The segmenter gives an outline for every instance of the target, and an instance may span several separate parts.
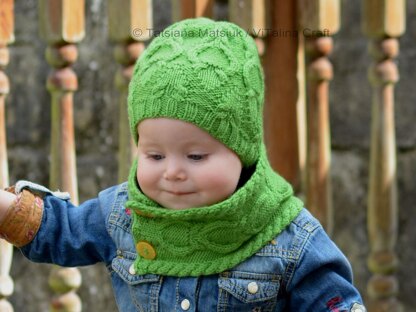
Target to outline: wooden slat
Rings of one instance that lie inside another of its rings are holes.
[[[84,0],[38,0],[39,14],[39,25],[42,38],[50,44],[63,43],[78,43],[85,37],[85,19],[83,13],[85,4]]]
[[[389,37],[399,37],[404,33],[405,29],[406,12],[405,7],[405,0],[365,0],[363,3],[363,16],[365,16],[362,21],[364,33],[371,38],[380,38],[384,36]]]
[[[172,0],[172,21],[178,21],[183,19],[199,17],[208,17],[212,18],[213,14],[214,0]]]
[[[152,1],[148,0],[123,0],[123,5],[120,5],[120,0],[110,0],[108,8],[109,26],[109,31],[110,37],[116,44],[114,52],[115,57],[120,66],[116,74],[116,86],[119,91],[119,141],[118,164],[118,182],[123,182],[127,179],[133,158],[135,154],[135,145],[129,133],[130,132],[127,113],[127,104],[128,86],[132,75],[135,62],[145,48],[144,40],[149,39],[153,33],[152,14]],[[132,13],[126,17],[125,7],[130,7]]]
[[[327,30],[331,35],[337,33],[340,27],[340,0],[298,0],[300,16],[300,20],[299,21],[302,29],[306,28],[312,30]]]
[[[138,38],[132,38],[139,41],[144,41],[150,39],[153,33],[148,31],[153,28],[153,21],[152,0],[136,0],[134,1],[130,1],[131,13],[131,29],[143,29],[143,35]]]
[[[0,188],[5,189],[9,184],[9,173],[7,151],[6,127],[5,102],[10,90],[9,80],[4,71],[9,62],[9,50],[6,45],[14,41],[14,17],[13,12],[14,0],[2,0],[0,7],[0,93]],[[13,246],[4,240],[0,240],[0,312],[12,312],[13,308],[7,298],[12,295],[14,288],[14,283],[10,275],[10,269],[12,264],[13,250]]]
[[[118,43],[132,41],[145,41],[151,38],[153,31],[153,21],[152,0],[108,0],[109,38],[113,41]],[[131,8],[128,10],[125,8]]]
[[[6,132],[5,99],[9,92],[9,80],[6,74],[0,69],[0,188],[4,189],[9,186],[9,172],[8,168],[7,145]],[[4,47],[0,49],[0,64],[3,65],[8,64],[4,60],[1,56],[5,56],[7,54],[8,59],[8,48]],[[1,68],[5,68],[2,65]]]
[[[371,142],[370,173],[368,204],[368,227],[370,246],[369,268],[373,275],[368,284],[369,295],[373,301],[370,306],[370,311],[398,311],[399,304],[395,297],[398,293],[398,283],[393,274],[397,269],[397,256],[394,250],[397,241],[398,223],[397,189],[396,174],[396,154],[394,112],[394,89],[393,85],[398,79],[397,66],[390,60],[374,65],[372,74],[373,92]]]
[[[211,17],[213,14],[213,8],[214,0],[196,0],[195,3],[195,16],[198,17],[202,16]]]
[[[230,20],[238,25],[252,35],[256,37],[265,37],[269,35],[270,25],[270,14],[271,4],[270,0],[229,0],[229,14]]]
[[[116,86],[119,91],[119,136],[118,159],[118,179],[119,183],[126,181],[131,167],[131,164],[136,152],[136,146],[130,134],[130,129],[128,120],[127,109],[128,86],[132,76],[135,62],[142,52],[144,51],[145,47],[143,42],[131,42],[129,43],[119,43],[115,50],[116,60],[121,65],[116,74],[115,82]]]
[[[78,192],[76,170],[75,141],[73,123],[73,93],[77,90],[78,84],[76,75],[71,68],[65,67],[52,71],[48,78],[48,89],[51,94],[51,103],[52,111],[51,118],[52,122],[51,141],[51,160],[50,183],[51,189],[58,189],[71,193],[71,201],[76,204],[78,203]],[[76,47],[72,45],[69,45],[57,48],[60,51],[56,51],[55,57],[64,55],[67,56],[76,52]],[[54,59],[49,56],[49,61],[54,63],[69,62],[69,60]],[[68,50],[72,50],[71,54]]]
[[[305,39],[307,82],[307,141],[305,185],[306,191],[306,205],[319,220],[327,231],[331,234],[333,225],[332,191],[330,175],[331,159],[330,125],[329,120],[329,83],[333,75],[332,65],[328,58],[333,48],[332,35],[338,31],[340,26],[340,0],[298,0],[301,32]]]
[[[39,0],[39,17],[41,33],[48,44],[46,58],[52,69],[48,77],[47,87],[51,95],[51,106],[52,110],[51,117],[51,146],[50,189],[59,189],[70,193],[72,202],[78,205],[78,189],[76,163],[73,112],[73,94],[78,88],[77,76],[71,67],[77,58],[78,51],[75,44],[83,38],[85,33],[84,12],[85,0]],[[50,311],[56,312],[71,311],[77,312],[81,310],[81,300],[75,292],[81,285],[81,276],[79,270],[75,268],[63,268],[53,267],[49,279],[50,286],[56,294],[50,305]],[[68,291],[62,293],[62,288]]]
[[[315,38],[308,42],[309,48],[307,48],[310,58],[307,68],[307,132],[307,152],[306,187],[306,204],[308,208],[320,221],[328,233],[332,233],[333,225],[332,191],[330,171],[331,161],[330,125],[329,116],[329,81],[332,79],[333,73],[332,65],[327,57],[332,50],[332,38],[326,37],[321,38]]]
[[[290,36],[277,36],[269,35],[264,38],[265,44],[267,48],[263,57],[263,67],[265,72],[266,84],[265,105],[264,109],[265,133],[265,137],[269,158],[272,166],[276,170],[298,189],[300,180],[299,177],[299,159],[297,117],[298,86],[297,73],[297,35],[294,31]],[[296,4],[292,1],[272,1],[269,10],[271,24],[269,25],[273,29],[282,29],[295,30],[297,25],[296,18]]]
[[[306,173],[307,151],[307,123],[306,100],[306,81],[305,58],[305,39],[302,34],[298,34],[297,61],[297,73],[298,93],[298,97],[296,105],[297,123],[297,136],[298,142],[297,144],[298,150],[297,154],[299,159],[298,163],[299,165],[297,176],[296,191],[302,191],[306,190]]]
[[[14,283],[12,279],[9,274],[12,262],[13,250],[13,246],[4,240],[0,240],[0,281],[1,285],[0,294],[1,297],[0,302],[0,312],[14,312],[13,308],[11,303],[6,299],[13,294],[14,288]]]
[[[14,42],[14,11],[13,13],[14,5],[14,0],[1,0],[0,5],[0,18],[1,22],[0,33],[0,45],[4,46],[6,45]]]
[[[397,65],[395,61],[399,53],[399,46],[398,37],[405,32],[405,2],[400,0],[364,0],[363,29],[366,35],[370,38],[369,49],[373,61],[369,68],[369,78],[373,89],[371,139],[368,205],[368,228],[370,251],[368,266],[372,275],[368,283],[368,308],[370,312],[402,311],[402,307],[397,297],[399,290],[398,280],[396,276],[399,261],[395,249],[397,243],[398,225],[397,173],[394,113],[394,85],[399,81],[399,74]]]

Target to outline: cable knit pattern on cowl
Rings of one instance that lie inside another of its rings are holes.
[[[193,208],[182,210],[173,210],[164,208],[144,195],[137,186],[136,175],[137,161],[132,168],[129,178],[129,200],[125,206],[133,210],[133,219],[132,232],[136,244],[144,241],[154,247],[157,256],[153,259],[148,259],[138,256],[135,263],[135,269],[138,274],[145,274],[149,273],[174,276],[194,276],[207,275],[221,272],[231,268],[251,256],[270,241],[288,225],[301,211],[303,204],[293,193],[292,187],[280,176],[272,170],[267,159],[265,148],[263,147],[254,172],[248,181],[229,198],[221,202],[210,206]]]

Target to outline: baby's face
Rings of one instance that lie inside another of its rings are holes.
[[[203,130],[192,124],[179,120],[164,118],[144,119],[138,126],[139,137],[137,154],[138,160],[137,179],[140,187],[144,194],[164,207],[174,209],[184,209],[194,207],[200,207],[215,204],[229,197],[235,190],[238,183],[242,167],[239,157],[230,149]]]

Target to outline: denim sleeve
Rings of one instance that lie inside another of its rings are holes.
[[[44,202],[44,209],[41,226],[37,234],[31,243],[21,248],[22,253],[29,259],[35,262],[50,263],[68,267],[90,265],[99,262],[109,263],[114,257],[116,253],[116,247],[108,232],[106,227],[107,207],[101,207],[101,200],[97,198],[89,200],[78,206],[73,205],[70,201],[59,198],[49,193],[43,198]]]
[[[352,279],[352,269],[347,259],[343,254],[327,235],[320,225],[310,235],[306,241],[300,258],[295,269],[291,280],[288,285],[287,289],[289,296],[289,301],[290,311],[365,311],[360,294],[357,289],[353,286]]]

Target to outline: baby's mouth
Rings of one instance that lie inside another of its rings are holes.
[[[178,196],[188,195],[193,193],[195,192],[188,192],[172,191],[167,191],[168,193]]]

